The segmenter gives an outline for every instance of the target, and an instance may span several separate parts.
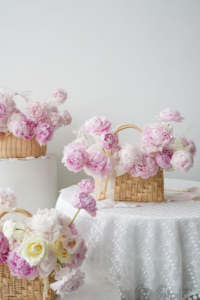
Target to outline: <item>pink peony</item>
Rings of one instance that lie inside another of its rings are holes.
[[[131,174],[133,177],[137,177],[140,176],[144,179],[146,179],[150,177],[150,176],[154,176],[156,175],[158,171],[158,167],[156,163],[153,155],[149,154],[143,154],[142,161],[141,163],[134,165],[133,169],[131,170]]]
[[[68,268],[63,268],[65,269],[61,269],[56,275],[54,279],[59,280],[54,283],[53,283],[49,286],[58,294],[62,296],[66,294],[70,294],[77,290],[78,288],[84,284],[84,280],[85,274],[79,270],[72,270],[70,273]]]
[[[84,126],[86,132],[88,132],[90,134],[99,134],[106,133],[110,130],[112,123],[103,116],[104,117],[100,117],[96,116],[87,121]]]
[[[64,126],[69,125],[71,124],[72,120],[72,118],[70,114],[67,110],[64,110],[61,112],[62,122]]]
[[[44,260],[39,263],[38,268],[39,276],[43,278],[45,278],[51,274],[54,269],[57,262],[57,258],[54,253],[51,249],[49,249],[48,258],[49,259]]]
[[[22,279],[26,278],[29,280],[34,280],[38,275],[38,270],[37,266],[31,267],[27,261],[17,255],[17,250],[18,250],[20,246],[18,246],[18,247],[10,252],[8,257],[7,262],[10,272],[14,277],[15,275],[18,279]]]
[[[166,170],[172,169],[172,166],[170,162],[173,154],[175,152],[172,149],[168,148],[163,148],[162,152],[156,152],[155,155],[155,160],[158,166]]]
[[[62,125],[62,118],[58,113],[52,112],[49,114],[49,121],[48,119],[49,124],[53,127],[54,130],[60,128]]]
[[[51,93],[51,98],[50,98],[52,102],[56,103],[56,105],[58,105],[62,104],[66,101],[67,97],[67,94],[65,90],[60,88],[58,88],[54,89]]]
[[[107,175],[112,173],[114,166],[114,162],[112,158],[108,156],[102,151],[96,150],[95,152],[94,150],[87,154],[89,154],[89,158],[86,165],[85,170],[86,174],[97,177],[106,177]]]
[[[177,110],[172,110],[174,109],[167,108],[160,112],[159,116],[159,120],[162,122],[168,123],[171,122],[180,122],[184,119]]]
[[[13,126],[12,131],[13,135],[16,137],[21,138],[25,138],[25,136],[28,136],[29,132],[28,126],[27,125],[25,121],[16,121]]]
[[[194,156],[196,153],[196,147],[195,143],[191,140],[188,140],[184,137],[182,137],[181,140],[182,145],[183,145],[185,150],[187,150]]]
[[[41,145],[45,145],[52,139],[53,135],[53,127],[50,125],[46,123],[41,123],[43,124],[39,124],[36,128],[36,141]]]
[[[81,246],[82,242],[82,238],[78,235],[70,235],[72,236],[68,236],[62,239],[62,241],[64,249],[66,249],[68,253],[73,255],[78,252]]]
[[[0,203],[7,206],[12,208],[17,207],[17,199],[14,193],[14,191],[9,188],[0,188]]]
[[[189,170],[193,165],[193,158],[192,154],[188,152],[185,150],[177,150],[179,151],[175,151],[172,157],[171,162],[172,165],[174,169],[179,171],[181,172],[185,172],[189,171]]]
[[[29,120],[34,122],[36,123],[40,122],[44,123],[46,120],[48,116],[48,108],[46,104],[45,103],[35,102],[29,102],[27,105],[26,109],[26,113]]]
[[[81,267],[81,266],[83,262],[86,258],[86,255],[88,250],[84,240],[82,240],[81,246],[78,251],[74,256],[72,261],[68,264],[65,264],[65,266],[67,266],[71,269],[75,269]]]
[[[97,211],[96,205],[96,201],[93,196],[88,193],[83,192],[79,191],[77,191],[73,196],[71,202],[72,206],[73,206],[78,209],[85,209],[87,213],[94,217],[96,216],[96,209]]]
[[[70,218],[69,218],[60,212],[55,209],[51,208],[53,209],[44,209],[42,210],[38,209],[37,213],[30,218],[27,219],[27,224],[30,229],[34,232],[34,234],[42,236],[45,239],[51,243],[55,242],[58,238],[60,233],[67,232],[70,236],[71,234],[69,227],[70,222]]]
[[[119,151],[118,154],[118,156],[120,160],[120,164],[126,172],[128,172],[132,169],[133,165],[138,164],[142,161],[142,153],[139,147],[126,143]]]
[[[107,132],[109,133],[103,133],[101,136],[101,141],[103,148],[107,150],[118,149],[119,147],[118,135],[115,135],[111,132]]]
[[[1,230],[0,231],[0,265],[3,264],[5,264],[7,261],[8,256],[9,252],[9,244],[8,240],[5,236]]]
[[[88,154],[81,143],[75,142],[68,144],[64,149],[64,153],[63,151],[64,156],[62,160],[62,163],[71,171],[77,172],[83,169],[87,163],[88,159]]]
[[[82,179],[84,180],[80,180],[82,181],[78,183],[78,187],[80,191],[87,193],[92,193],[94,189],[95,185],[95,184],[94,180],[88,179]]]
[[[153,124],[151,125],[146,125],[141,135],[142,141],[142,148],[143,148],[145,152],[149,153],[162,151],[163,148],[173,142],[175,138],[175,133],[174,135],[173,129],[166,125],[162,124]]]

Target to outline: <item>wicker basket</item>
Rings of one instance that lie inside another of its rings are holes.
[[[140,177],[132,177],[132,175],[127,173],[121,176],[116,177],[115,180],[114,197],[115,201],[123,201],[146,202],[159,202],[164,201],[164,186],[163,169],[159,168],[159,169],[156,175],[147,179],[144,179]],[[129,128],[133,128],[141,133],[142,131],[137,126],[130,124],[120,125],[115,131],[114,134],[116,134],[122,130]],[[97,200],[102,200],[106,199],[107,182],[105,187]],[[108,183],[109,178],[107,178]],[[97,184],[98,186],[98,181]]]
[[[38,277],[34,280],[30,281],[26,279],[18,279],[14,276],[11,275],[8,267],[6,263],[5,265],[0,265],[0,300],[37,300],[42,300],[45,298],[43,297],[44,289],[44,284],[40,278]],[[51,300],[55,299],[56,294],[53,290],[49,288],[47,294],[49,295],[44,299],[46,300]],[[33,216],[28,212],[24,210],[20,209],[16,209],[16,212],[19,212],[23,214],[28,217],[29,217]],[[55,282],[54,278],[50,276],[49,275],[48,282],[48,283],[52,283]],[[0,219],[6,214],[9,212],[4,212],[0,214]]]
[[[30,140],[25,140],[21,138],[18,138],[14,136],[10,133],[6,134],[2,133],[0,135],[0,158],[23,158],[32,156],[37,157],[41,156],[46,154],[47,146],[40,146],[34,138]]]

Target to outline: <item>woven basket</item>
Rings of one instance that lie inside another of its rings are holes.
[[[11,275],[8,267],[7,264],[3,264],[5,265],[0,265],[0,300],[43,300],[44,285],[41,279],[38,277],[34,280],[30,281],[26,279],[18,279],[14,276]],[[56,294],[53,290],[49,288],[47,294],[49,295],[44,299],[47,300],[51,300],[55,299]],[[16,209],[15,211],[23,214],[28,217],[29,217],[33,216],[28,212],[24,210],[20,209]],[[50,276],[49,276],[48,280],[49,284],[55,282],[54,278]],[[0,219],[6,214],[9,212],[4,212],[0,214]]]
[[[25,140],[21,138],[14,137],[11,133],[7,134],[1,133],[0,136],[0,158],[23,158],[32,156],[37,157],[41,156],[46,154],[47,146],[40,146],[34,138],[30,140]]]
[[[147,179],[144,179],[140,177],[132,177],[132,175],[127,173],[121,176],[116,177],[115,180],[114,197],[115,201],[123,201],[146,202],[159,202],[164,201],[164,186],[163,169],[159,168],[159,169],[156,175]],[[141,133],[142,131],[137,126],[130,124],[125,124],[118,127],[114,132],[116,134],[122,130],[129,128],[133,128]],[[102,200],[106,199],[107,182],[105,187],[97,200]],[[107,178],[108,183],[109,178]],[[98,181],[97,184],[98,186]]]

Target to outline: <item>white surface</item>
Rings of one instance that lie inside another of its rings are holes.
[[[170,299],[183,300],[194,294],[200,293],[200,275],[199,271],[200,263],[200,200],[193,201],[162,203],[152,205],[148,203],[145,206],[133,208],[108,208],[99,210],[96,218],[92,218],[82,210],[78,216],[75,223],[79,231],[83,236],[89,249],[85,267],[86,271],[93,272],[94,277],[100,275],[111,281],[120,291],[122,299],[127,300],[145,299],[150,300],[161,299],[165,300]],[[75,188],[73,187],[68,189],[68,197],[66,193],[61,193],[56,206],[60,210],[72,216],[77,212],[70,204],[70,199],[74,192]],[[192,187],[196,187],[200,188],[200,182],[165,179],[165,187],[168,189],[177,189],[182,190]]]
[[[38,208],[48,208],[55,207],[57,196],[57,159],[54,155],[49,158],[43,159],[42,158],[32,159],[4,160],[0,160],[0,187],[5,188],[9,187],[9,188],[13,189],[17,197],[18,207],[25,209],[34,214]]]
[[[116,288],[111,284],[104,282],[105,283],[89,278],[87,278],[84,286],[80,288],[77,292],[67,296],[62,299],[67,300],[120,300],[120,298],[119,293],[118,293]],[[58,297],[57,295],[56,300],[60,300],[60,299],[59,295]]]
[[[41,101],[48,99],[50,90],[58,86],[65,88],[68,92],[68,100],[62,107],[69,110],[73,118],[72,125],[58,131],[48,146],[48,152],[57,154],[60,162],[64,146],[74,139],[72,129],[76,129],[88,119],[95,115],[104,115],[113,121],[113,128],[124,123],[133,123],[140,127],[151,120],[162,109],[169,107],[179,110],[186,120],[182,123],[174,126],[178,135],[185,135],[197,143],[197,149],[200,149],[200,137],[199,133],[200,123],[200,89],[199,85],[200,71],[200,0],[194,0],[91,0],[35,0],[31,1],[23,0],[0,0],[0,25],[1,31],[0,66],[0,85],[9,86],[19,91],[29,89],[35,91],[35,99]],[[86,174],[70,172],[59,162],[59,189],[63,188],[79,181]],[[189,173],[185,174],[179,172],[165,173],[166,177],[196,180],[200,180],[199,170],[200,150],[196,156],[194,167]],[[133,142],[139,139],[139,133],[130,130],[120,134],[120,139]],[[18,103],[21,108],[25,103]]]

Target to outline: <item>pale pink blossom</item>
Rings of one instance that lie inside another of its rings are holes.
[[[110,130],[112,123],[103,116],[102,117],[96,116],[86,121],[86,122],[84,126],[86,132],[90,134],[99,134],[106,133]]]
[[[63,110],[60,115],[61,115],[62,119],[62,123],[64,126],[69,125],[71,124],[72,120],[72,118],[70,114],[67,110]]]
[[[168,170],[172,169],[172,166],[170,162],[174,152],[173,149],[169,148],[163,148],[162,152],[156,152],[155,155],[155,160],[158,166],[166,170]]]
[[[47,119],[48,115],[48,108],[47,104],[38,102],[30,102],[27,104],[26,111],[27,117],[30,121],[34,121],[36,123],[40,122],[44,123]]]
[[[8,240],[1,230],[0,231],[0,265],[3,264],[5,264],[7,261],[8,256],[9,252],[9,242]]]
[[[127,144],[129,143],[125,143],[121,148],[118,153],[118,156],[120,160],[119,163],[123,168],[126,172],[128,172],[132,169],[133,165],[138,164],[142,161],[142,153],[138,146]]]
[[[20,121],[25,121],[23,116],[21,114],[17,113],[13,112],[15,113],[12,113],[8,119],[7,124],[8,130],[11,132],[13,132],[13,129],[15,122]]]
[[[69,144],[65,147],[63,152],[64,156],[62,160],[62,163],[71,171],[77,172],[83,169],[87,163],[88,159],[88,154],[84,148],[83,144],[78,142],[74,142]]]
[[[143,131],[141,135],[142,142],[141,145],[145,152],[149,153],[154,152],[162,151],[163,148],[167,146],[174,141],[175,137],[175,133],[174,133],[172,128],[164,124],[151,124],[145,126]]]
[[[67,266],[71,269],[77,268],[81,267],[82,264],[86,258],[86,255],[88,250],[84,240],[83,239],[80,247],[77,253],[75,253],[75,254],[72,261],[68,264],[65,264],[65,266]]]
[[[46,259],[40,262],[38,266],[38,270],[39,274],[40,277],[45,278],[51,274],[54,269],[57,262],[57,258],[53,251],[50,249],[49,248],[48,259]]]
[[[104,149],[107,150],[119,149],[119,144],[118,135],[111,132],[106,132],[108,133],[103,133],[101,136],[101,142]]]
[[[3,104],[6,110],[7,117],[9,117],[11,113],[12,113],[14,108],[16,105],[13,99],[13,94],[8,93],[0,91],[0,104]]]
[[[59,114],[55,112],[51,112],[49,115],[48,119],[48,123],[52,126],[54,130],[60,128],[62,125],[62,118]]]
[[[27,224],[30,229],[34,232],[34,234],[42,236],[45,239],[51,243],[54,243],[58,238],[60,233],[66,233],[65,229],[69,227],[70,222],[70,218],[69,218],[60,212],[59,212],[55,209],[51,208],[53,209],[44,209],[42,210],[38,209],[37,213],[30,218],[27,219]],[[70,236],[71,234],[70,229],[69,231],[68,230]]]
[[[185,150],[187,150],[194,156],[196,153],[196,146],[194,142],[194,141],[186,139],[187,138],[183,137],[181,138],[181,142]]]
[[[174,169],[179,171],[181,172],[185,172],[189,171],[189,170],[193,165],[193,158],[192,154],[185,150],[177,150],[179,151],[175,151],[172,157],[171,162],[172,165]]]
[[[19,256],[18,257],[17,252],[20,247],[19,245],[18,247],[10,252],[7,260],[7,264],[9,268],[11,274],[19,279],[23,279],[25,278],[29,280],[34,280],[38,275],[38,270],[37,266],[35,266],[31,267],[29,263],[25,260]]]
[[[81,247],[82,239],[80,236],[76,235],[70,235],[72,236],[68,236],[64,238],[63,237],[62,244],[63,242],[63,247],[67,250],[69,254],[73,254],[77,253],[80,247]]]
[[[158,171],[158,167],[156,163],[153,155],[149,154],[143,154],[142,161],[141,163],[134,165],[134,166],[131,171],[131,175],[134,177],[139,177],[139,176],[145,179],[149,178],[150,176],[154,176],[156,175]]]
[[[94,190],[95,184],[94,180],[88,179],[82,179],[84,180],[80,180],[82,181],[78,183],[78,189],[83,192],[88,193],[92,193]]]
[[[78,209],[83,209],[89,214],[94,217],[96,216],[96,212],[97,210],[96,205],[96,201],[92,195],[91,194],[79,191],[77,191],[73,196],[71,200],[71,205]]]
[[[63,89],[59,88],[55,88],[57,89],[52,90],[50,100],[58,105],[62,104],[66,101],[67,97],[67,92]]]
[[[178,110],[172,110],[174,109],[167,108],[160,112],[159,116],[159,120],[162,122],[168,123],[173,122],[171,123],[176,122],[180,122],[185,119],[182,116],[181,118],[180,112],[176,111]]]
[[[61,269],[56,275],[54,279],[59,280],[54,283],[53,283],[49,286],[58,294],[62,296],[73,293],[75,291],[84,284],[84,282],[85,274],[79,270],[73,270],[70,272],[69,268],[63,268],[65,269]]]
[[[36,128],[36,141],[41,145],[45,145],[52,139],[53,135],[53,127],[50,125],[46,123],[43,123],[39,124]]]
[[[34,128],[35,130],[35,125],[27,124],[32,122],[20,121],[16,121],[13,125],[12,131],[13,135],[19,138],[24,138],[22,139],[28,140],[32,139],[35,135]]]
[[[0,203],[11,208],[17,207],[17,199],[15,194],[14,191],[9,188],[0,188]]]
[[[105,177],[113,172],[114,166],[114,160],[103,152],[104,151],[95,150],[97,151],[92,151],[88,153],[89,157],[87,163],[85,167],[85,170],[86,174],[95,177]]]

